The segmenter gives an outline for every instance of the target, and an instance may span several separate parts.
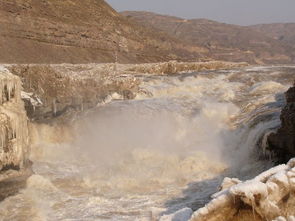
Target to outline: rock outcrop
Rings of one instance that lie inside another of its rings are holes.
[[[286,162],[291,158],[295,156],[295,85],[292,87],[285,93],[286,99],[287,104],[286,105],[283,109],[281,113],[281,126],[277,131],[277,132],[270,134],[268,138],[268,149],[276,154],[280,162]]]
[[[11,73],[6,69],[0,66],[0,200],[18,190],[19,187],[23,185],[26,178],[31,174],[29,156],[29,145],[28,122],[27,116],[21,96],[21,82],[19,78]]]

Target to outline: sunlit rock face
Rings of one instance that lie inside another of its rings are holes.
[[[7,69],[0,67],[0,172],[6,171],[11,169],[14,170],[18,170],[22,169],[26,167],[29,151],[29,140],[28,131],[27,118],[23,103],[21,99],[21,83],[20,79],[16,76],[10,73]],[[2,175],[0,173],[0,180]]]

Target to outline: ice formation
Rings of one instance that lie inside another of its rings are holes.
[[[222,186],[222,190],[212,196],[213,200],[206,205],[205,207],[201,208],[194,213],[190,220],[193,221],[200,221],[245,220],[273,220],[277,221],[294,220],[294,211],[290,208],[294,208],[294,204],[293,193],[295,189],[295,159],[291,159],[287,164],[280,165],[272,168],[267,171],[262,173],[253,179],[243,182],[236,179],[225,178]],[[241,219],[238,218],[240,215]]]
[[[19,169],[23,168],[28,156],[28,131],[27,118],[23,103],[21,99],[21,83],[20,79],[16,76],[12,74],[6,69],[4,67],[0,67],[0,172],[4,170],[13,169]]]
[[[32,105],[34,109],[37,107],[42,105],[43,103],[40,98],[32,93],[28,93],[23,91],[21,91],[21,97],[23,100],[27,100]]]

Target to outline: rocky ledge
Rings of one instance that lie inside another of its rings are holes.
[[[294,86],[289,89],[285,94],[286,100],[286,105],[283,109],[281,113],[281,126],[277,131],[277,132],[270,134],[268,138],[268,146],[269,150],[275,153],[275,154],[278,158],[279,162],[283,162],[281,163],[287,162],[290,158],[295,157],[295,84],[294,82]]]

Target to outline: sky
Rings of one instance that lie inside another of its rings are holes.
[[[148,11],[167,15],[171,15],[184,18],[204,18],[227,23],[244,25],[248,25],[266,23],[295,22],[295,0],[106,0],[112,7],[118,11],[124,11],[128,10],[133,11]]]

